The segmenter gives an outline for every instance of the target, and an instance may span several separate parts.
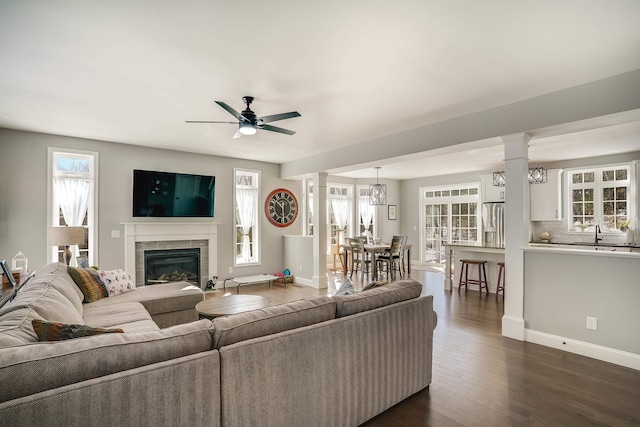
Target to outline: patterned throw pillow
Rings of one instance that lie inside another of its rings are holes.
[[[98,273],[99,272],[92,268],[77,268],[68,266],[67,269],[69,274],[82,292],[84,296],[84,302],[89,303],[108,296],[107,290],[100,279]]]
[[[102,334],[109,333],[125,333],[122,329],[117,328],[109,329],[91,327],[86,325],[74,324],[66,324],[59,322],[51,322],[34,319],[32,322],[33,328],[40,341],[57,341]]]
[[[136,287],[129,275],[121,269],[107,271],[99,270],[98,273],[100,278],[107,291],[107,295],[109,297],[124,293],[135,289]]]
[[[344,295],[350,295],[356,292],[355,291],[352,281],[348,278],[346,278],[340,288],[336,291],[335,296]]]

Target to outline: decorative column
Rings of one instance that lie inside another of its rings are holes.
[[[504,143],[505,155],[505,278],[506,287],[504,315],[502,319],[502,335],[507,337],[524,341],[525,335],[524,312],[524,247],[529,245],[530,225],[530,185],[528,181],[528,142],[531,136],[525,132],[501,137]]]
[[[324,172],[318,172],[313,174],[313,190],[314,194],[313,201],[313,270],[312,285],[319,289],[324,289],[328,287],[326,262],[327,244],[327,211],[326,207],[327,179],[328,174]]]

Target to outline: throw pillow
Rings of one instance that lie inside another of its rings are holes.
[[[107,295],[109,297],[121,294],[135,289],[136,287],[129,275],[123,269],[119,269],[115,270],[107,270],[109,271],[99,270],[98,273],[100,278],[107,291]]]
[[[343,295],[350,295],[356,292],[355,291],[352,281],[348,278],[346,278],[346,279],[341,286],[336,292],[334,296]]]
[[[33,328],[40,341],[57,341],[109,333],[125,333],[122,329],[116,328],[110,329],[100,328],[96,328],[85,325],[77,324],[66,324],[59,322],[52,322],[35,319],[32,322]]]
[[[67,267],[68,273],[82,292],[84,296],[84,302],[89,303],[108,296],[107,290],[100,279],[98,273],[99,272],[92,268],[83,268]]]
[[[380,286],[386,285],[389,282],[385,281],[374,281],[370,283],[363,288],[362,291],[364,291],[376,288]]]

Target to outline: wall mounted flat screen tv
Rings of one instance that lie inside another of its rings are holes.
[[[198,175],[140,170],[133,170],[133,217],[214,217],[215,176]]]

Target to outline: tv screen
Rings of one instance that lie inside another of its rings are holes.
[[[215,176],[211,176],[141,170],[133,170],[133,217],[214,217]]]

